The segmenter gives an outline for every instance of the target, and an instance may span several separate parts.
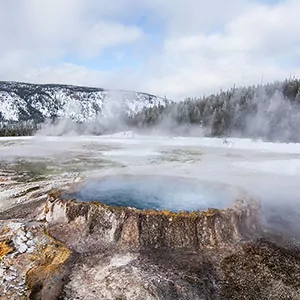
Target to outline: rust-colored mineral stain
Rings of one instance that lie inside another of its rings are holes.
[[[99,207],[100,207],[111,210],[113,212],[118,212],[129,211],[133,213],[145,215],[152,215],[159,216],[159,215],[171,218],[185,217],[190,218],[195,218],[201,216],[206,216],[210,217],[215,216],[221,213],[219,209],[211,208],[205,209],[207,210],[195,211],[180,211],[176,212],[165,209],[161,210],[151,209],[142,209],[132,208],[124,206],[113,206],[94,201],[90,202],[90,203]],[[72,201],[76,203],[81,203],[74,200],[70,200],[68,201]],[[56,199],[59,200],[64,201],[59,198]],[[225,211],[226,209],[222,210]]]
[[[1,261],[3,257],[8,254],[12,252],[13,252],[14,248],[11,246],[9,242],[5,241],[4,242],[0,242],[0,259]]]
[[[10,232],[10,228],[8,227],[5,228],[0,231],[0,236],[3,235],[4,235]]]
[[[60,190],[55,189],[51,191],[48,193],[48,194],[50,198],[56,199],[61,197],[62,193],[62,191]]]
[[[41,249],[36,255],[35,259],[36,265],[27,272],[26,277],[26,283],[30,290],[29,299],[44,299],[42,300],[54,299],[59,296],[64,283],[64,276],[66,275],[63,269],[65,265],[68,261],[71,256],[72,251],[59,242],[55,242],[47,245],[45,249]]]

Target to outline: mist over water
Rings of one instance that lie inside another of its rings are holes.
[[[270,179],[269,183],[265,183],[265,186],[259,186],[255,189],[253,189],[253,194],[256,199],[260,201],[262,214],[262,223],[266,228],[284,236],[288,236],[293,238],[300,242],[300,202],[298,189],[295,183],[287,186],[283,184],[272,182]]]
[[[74,196],[77,200],[85,202],[94,201],[113,206],[121,206],[132,207],[140,209],[150,209],[163,210],[165,209],[176,212],[181,211],[187,211],[204,210],[208,208],[225,208],[231,206],[238,192],[225,185],[210,182],[185,179],[169,176],[111,176],[105,178],[93,179],[87,180],[79,191],[75,193],[64,195],[68,198]]]

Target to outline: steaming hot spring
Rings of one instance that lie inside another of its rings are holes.
[[[1,266],[8,262],[25,277],[32,299],[56,299],[63,295],[70,299],[270,299],[299,299],[300,251],[296,246],[300,239],[299,234],[300,215],[297,210],[300,173],[299,162],[300,144],[293,145],[257,142],[232,138],[229,143],[223,143],[223,139],[128,136],[122,134],[100,137],[71,137],[15,140],[9,143],[3,141],[2,155],[6,160],[1,177],[2,216],[0,227],[0,253],[4,253],[10,259],[1,261]],[[2,273],[8,278],[16,278],[9,267],[5,266]],[[16,161],[12,157],[23,157]],[[18,280],[14,285],[19,288]],[[7,173],[8,166],[12,172]]]
[[[224,210],[231,208],[241,201],[246,205],[253,201],[251,195],[243,188],[224,183],[202,180],[174,176],[146,175],[131,175],[113,175],[101,177],[91,178],[75,186],[70,190],[65,191],[62,195],[62,199],[75,199],[77,203],[97,203],[114,208],[114,207],[136,209],[140,211],[155,211],[159,213],[162,211],[168,211],[171,213],[179,213],[184,212],[188,214],[194,212],[203,212],[211,209]],[[300,239],[296,224],[300,221],[300,213],[294,201],[288,204],[278,203],[273,195],[273,203],[268,197],[262,198],[260,202],[258,197],[255,201],[259,208],[255,213],[257,213],[256,220],[266,229],[270,229],[285,235]]]
[[[75,189],[75,191],[69,192],[64,195],[67,198],[74,198],[82,202],[97,202],[111,206],[131,207],[142,210],[167,210],[175,212],[182,211],[186,211],[190,212],[194,211],[205,210],[209,208],[215,208],[222,209],[231,206],[234,201],[238,196],[238,190],[225,184],[217,183],[201,180],[197,180],[168,176],[151,176],[143,175],[139,176],[131,175],[116,175],[89,179]]]

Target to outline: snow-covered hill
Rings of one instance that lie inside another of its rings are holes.
[[[119,91],[107,90],[100,88],[96,88],[50,84],[45,85],[39,84],[32,84],[16,82],[0,82],[0,121],[20,121],[33,120],[37,122],[42,122],[49,118],[70,118],[76,121],[88,121],[92,120],[100,114],[104,117],[113,117],[124,113],[128,114],[138,112],[144,108],[159,104],[164,105],[167,101],[166,99],[145,93],[125,91]]]

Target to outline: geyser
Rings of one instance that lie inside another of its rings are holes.
[[[237,190],[229,186],[215,182],[201,181],[189,179],[167,176],[145,176],[119,175],[87,180],[74,192],[65,195],[66,198],[75,198],[79,201],[84,202],[91,202],[93,201],[112,206],[118,206],[133,207],[139,209],[148,209],[163,210],[165,209],[176,212],[181,211],[189,211],[204,210],[208,208],[217,208],[221,209],[230,206],[237,196]]]

